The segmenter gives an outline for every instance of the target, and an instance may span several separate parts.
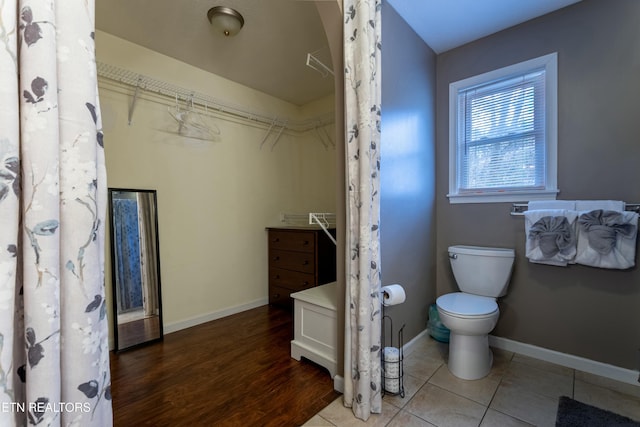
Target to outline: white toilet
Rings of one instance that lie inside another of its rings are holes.
[[[483,378],[489,373],[493,362],[493,356],[488,344],[488,334],[496,325],[499,315],[499,310],[495,299],[506,294],[515,255],[514,249],[495,248],[471,246],[452,246],[448,248],[450,261],[456,282],[462,292],[445,294],[437,298],[436,303],[441,322],[450,330],[448,368],[453,375],[461,379],[472,380]]]

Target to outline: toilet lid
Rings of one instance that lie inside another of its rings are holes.
[[[437,298],[436,305],[445,311],[455,315],[470,316],[481,316],[493,313],[498,310],[498,306],[496,302],[493,298],[458,292],[443,295]]]

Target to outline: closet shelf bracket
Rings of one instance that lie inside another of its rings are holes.
[[[337,246],[337,241],[331,234],[328,230],[329,222],[327,218],[325,218],[329,215],[333,215],[334,219],[336,214],[318,213],[309,213],[309,224],[318,224],[333,243]]]
[[[128,125],[131,125],[132,121],[133,115],[138,97],[139,96],[140,86],[142,80],[140,77],[137,82],[134,94],[132,98],[132,101],[129,107],[128,114]]]
[[[285,129],[287,124],[286,121],[282,124],[282,125],[276,136],[271,148],[271,151],[273,151],[279,140],[282,134],[282,133]]]
[[[260,151],[263,146],[269,138],[273,131],[274,131],[274,127],[278,126],[280,128],[277,132],[274,137],[275,138],[272,144],[271,151],[273,151],[281,136],[283,132],[287,127],[287,120],[281,122],[274,118],[266,132],[260,145]]]
[[[276,119],[274,118],[266,132],[264,137],[260,145],[260,151],[267,140],[272,130],[276,123]]]

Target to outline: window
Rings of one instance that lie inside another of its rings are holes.
[[[449,179],[449,198],[451,203],[510,202],[555,198],[557,186],[557,53],[548,55],[450,84],[449,100],[450,104]]]

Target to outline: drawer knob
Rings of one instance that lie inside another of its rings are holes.
[[[303,243],[304,246],[309,245],[310,242],[308,240],[304,240]]]
[[[281,258],[279,256],[275,256],[273,259],[275,261],[277,261]]]
[[[308,260],[304,260],[302,263],[302,265],[308,265],[309,263],[309,261]]]
[[[303,284],[304,287],[309,286],[309,282],[308,281],[304,281]]]
[[[274,238],[274,240],[272,241],[276,242],[276,243],[280,241],[280,239],[278,238]]]

